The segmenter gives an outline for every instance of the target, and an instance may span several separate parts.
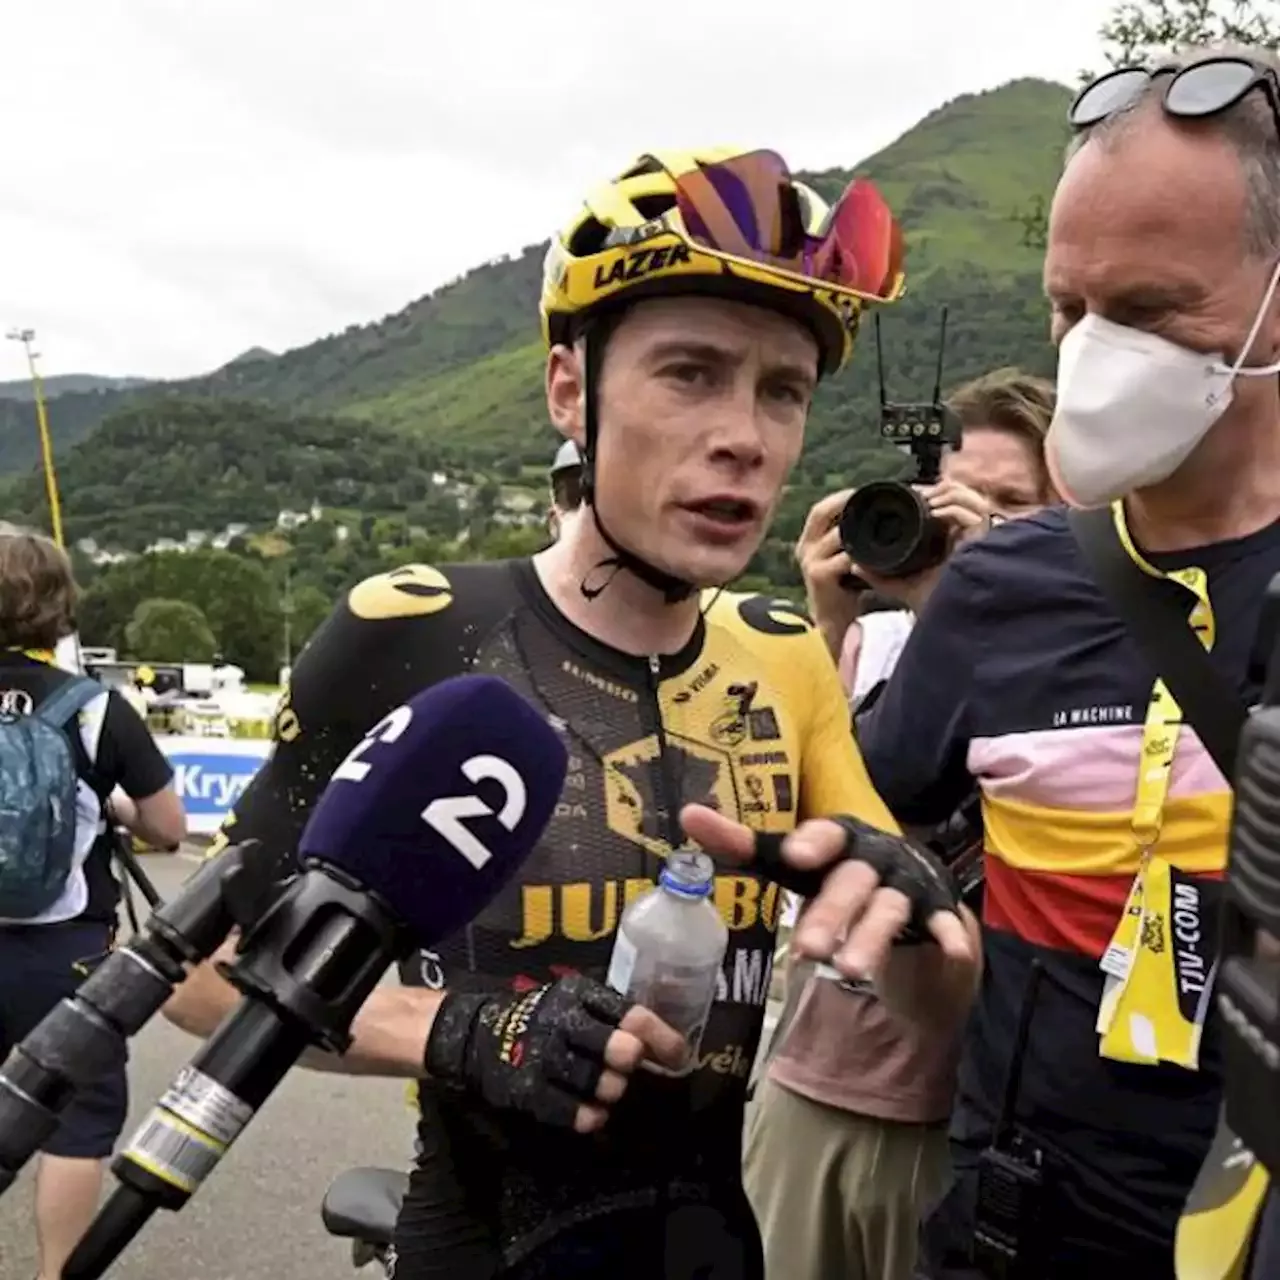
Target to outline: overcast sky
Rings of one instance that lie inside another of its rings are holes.
[[[0,327],[34,326],[46,371],[179,377],[212,369],[254,344],[279,351],[391,312],[480,262],[542,239],[572,211],[582,191],[646,148],[728,142],[774,147],[796,168],[855,163],[889,143],[934,106],[1025,74],[1071,81],[1083,65],[1098,65],[1096,32],[1112,0],[1033,5],[1027,0],[862,0],[680,0],[672,5],[614,4],[599,0],[40,0],[0,3],[2,150],[0,161]],[[0,343],[0,379],[25,376],[20,347]]]

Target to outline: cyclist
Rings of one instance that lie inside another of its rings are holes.
[[[863,306],[901,293],[900,234],[874,187],[855,183],[832,212],[770,152],[647,156],[591,194],[548,251],[541,302],[551,420],[582,449],[585,506],[556,543],[530,560],[397,569],[357,585],[301,655],[279,722],[274,753],[239,803],[228,837],[260,839],[264,856],[287,857],[325,780],[371,724],[423,686],[467,669],[497,673],[566,728],[572,749],[560,808],[519,880],[459,936],[408,964],[402,977],[429,990],[380,989],[356,1018],[354,1046],[332,1070],[421,1076],[420,1152],[396,1236],[397,1277],[663,1276],[755,1280],[762,1274],[759,1238],[740,1181],[744,1095],[762,1024],[780,893],[741,865],[718,875],[714,897],[731,931],[721,987],[693,1073],[678,1079],[636,1070],[643,1055],[670,1063],[681,1047],[673,1031],[601,985],[621,908],[651,885],[662,857],[691,838],[734,862],[750,863],[755,832],[793,833],[783,855],[798,863],[837,857],[849,845],[845,827],[801,818],[845,812],[895,832],[858,759],[834,665],[816,630],[774,600],[736,595],[704,611],[698,592],[739,576],[758,547],[800,445],[816,381],[848,359]],[[904,893],[883,889],[865,862],[833,873],[830,899],[813,904],[807,944],[830,955],[836,934],[849,937],[838,963],[875,969],[909,915],[942,941],[929,997],[954,1001],[972,984],[971,945],[949,896],[895,864],[879,870]],[[178,1024],[207,1035],[235,998],[208,966],[180,988],[169,1013]],[[496,1026],[524,1026],[519,1053],[504,1053]]]

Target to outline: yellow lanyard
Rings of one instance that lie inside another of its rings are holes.
[[[1144,721],[1131,827],[1141,861],[1129,893],[1124,912],[1100,965],[1105,976],[1097,1023],[1102,1057],[1138,1063],[1171,1062],[1194,1070],[1198,1065],[1200,1039],[1209,1001],[1215,955],[1196,955],[1195,960],[1210,979],[1198,985],[1180,983],[1177,950],[1187,951],[1185,935],[1173,938],[1173,915],[1193,901],[1198,912],[1199,890],[1164,859],[1158,849],[1173,764],[1182,723],[1181,709],[1160,677],[1151,692]],[[1134,562],[1150,576],[1172,580],[1195,596],[1188,623],[1208,651],[1215,641],[1215,623],[1204,570],[1193,567],[1163,573],[1148,562],[1134,545],[1125,521],[1122,503],[1112,507],[1118,537]],[[1197,937],[1204,938],[1208,930],[1199,929]]]

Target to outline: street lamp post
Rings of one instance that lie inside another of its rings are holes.
[[[42,462],[48,499],[54,541],[61,548],[65,548],[60,503],[57,485],[43,384],[36,361],[39,353],[34,350],[35,331],[29,328],[11,329],[6,335],[9,340],[20,342],[24,347],[32,384],[42,456]]]

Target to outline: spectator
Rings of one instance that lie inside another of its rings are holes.
[[[582,479],[582,458],[577,444],[570,439],[560,444],[549,472],[551,500],[548,515],[548,525],[553,541],[558,541],[565,520],[580,508],[583,496]]]
[[[920,1270],[932,1280],[975,1277],[978,1172],[989,1146],[1034,961],[1043,969],[1016,1108],[1022,1161],[1040,1165],[1044,1217],[1020,1247],[1044,1247],[1043,1280],[1112,1275],[1171,1276],[1175,1225],[1211,1143],[1221,1107],[1222,1046],[1211,994],[1215,929],[1231,807],[1230,788],[1092,578],[1062,507],[1008,523],[957,553],[939,579],[886,688],[857,729],[873,782],[902,822],[942,821],[979,782],[985,827],[984,980],[964,1041],[951,1129],[952,1185],[925,1225]],[[1219,52],[1191,48],[1157,70],[1083,91],[1078,135],[1053,200],[1044,271],[1054,339],[1060,343],[1057,404],[1045,451],[1058,489],[1076,505],[1112,509],[1124,549],[1146,573],[1180,592],[1212,662],[1248,704],[1260,697],[1248,665],[1265,589],[1280,567],[1280,301],[1280,142],[1268,97],[1277,69],[1272,55],[1246,50],[1242,63],[1255,74],[1232,95],[1198,102],[1194,121],[1170,113],[1175,70],[1203,65]],[[1194,96],[1224,68],[1181,82]],[[1176,943],[1170,932],[1175,900],[1181,922]]]
[[[792,1280],[904,1280],[912,1274],[920,1215],[943,1187],[948,1162],[945,1125],[953,1100],[956,1044],[961,1018],[925,1033],[893,1018],[871,992],[857,992],[804,964],[790,969],[780,1035],[745,1138],[744,1175],[764,1236],[770,1273]],[[993,517],[1013,518],[1035,510],[1054,498],[1044,461],[1044,441],[1053,409],[1052,383],[1005,368],[962,386],[947,402],[961,424],[961,448],[945,456],[941,482],[923,491],[952,524],[956,542],[986,532]],[[855,568],[839,546],[835,525],[849,490],[816,503],[797,548],[814,621],[842,661],[842,679],[854,705],[891,674],[915,618],[901,603],[920,609],[939,577],[940,567],[906,581],[878,583],[879,591],[854,593],[839,584]]]
[[[12,733],[21,718],[48,709],[48,723],[64,730],[74,764],[76,796],[70,872],[45,910],[0,919],[0,1060],[63,998],[72,995],[82,978],[113,946],[119,890],[111,870],[108,822],[118,822],[160,848],[176,846],[186,832],[182,807],[170,784],[171,770],[140,718],[120,695],[54,666],[54,647],[72,632],[77,591],[67,556],[46,537],[0,525],[0,734],[11,733],[0,749],[0,779],[29,735]],[[36,1216],[40,1280],[58,1280],[64,1264],[96,1213],[105,1165],[126,1118],[127,1085],[124,1055],[107,1075],[76,1093],[42,1152],[36,1179]],[[5,849],[7,869],[22,859],[46,858],[27,847]],[[22,790],[5,786],[9,799]]]

